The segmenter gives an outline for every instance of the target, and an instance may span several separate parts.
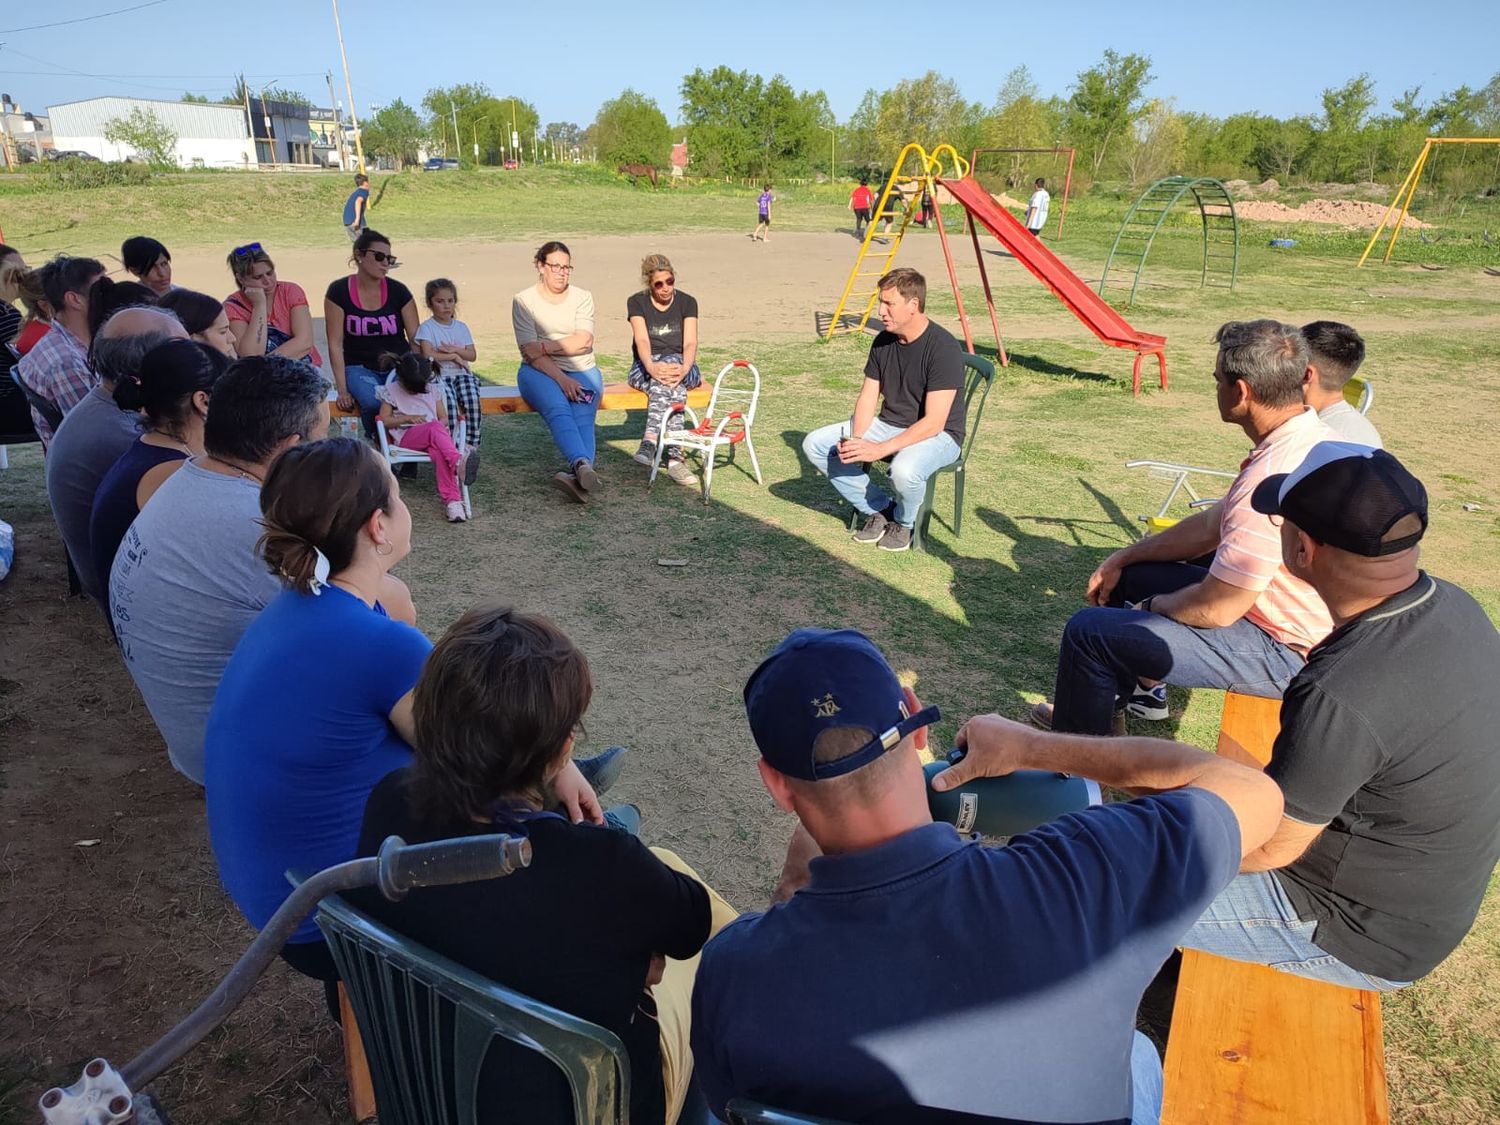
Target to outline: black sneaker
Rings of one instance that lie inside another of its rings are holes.
[[[890,520],[885,512],[870,514],[862,528],[853,534],[854,542],[870,545],[878,543],[884,535]]]
[[[881,549],[887,551],[905,551],[910,548],[912,539],[912,530],[893,522],[888,522],[884,531],[878,541],[877,546]]]

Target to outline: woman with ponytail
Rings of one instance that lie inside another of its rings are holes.
[[[129,527],[151,496],[190,457],[204,457],[203,430],[213,386],[229,366],[229,359],[218,350],[197,341],[175,338],[158,345],[144,355],[139,375],[117,379],[112,396],[122,410],[143,415],[146,429],[104,475],[94,498],[90,524],[91,559],[101,590],[107,590],[115,554]]]
[[[312,871],[353,857],[365,803],[377,780],[411,761],[412,690],[432,645],[419,630],[389,617],[384,602],[393,588],[403,590],[388,572],[411,551],[411,519],[394,476],[377,451],[362,441],[338,438],[294,445],[273,461],[260,492],[263,533],[257,550],[285,588],[245,630],[220,680],[205,735],[205,782],[210,836],[224,886],[252,925],[261,928],[290,891],[283,874],[289,867]],[[334,967],[310,918],[291,937],[282,955],[295,969],[329,980]]]

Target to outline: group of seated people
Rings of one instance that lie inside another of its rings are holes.
[[[573,760],[594,685],[584,653],[539,614],[486,603],[461,616],[434,646],[418,628],[411,592],[390,572],[411,550],[411,516],[389,465],[368,441],[329,437],[329,385],[298,341],[306,306],[274,348],[275,273],[258,246],[236,248],[261,290],[234,341],[253,353],[234,360],[127,284],[97,285],[97,263],[45,266],[70,282],[47,299],[68,338],[89,354],[94,379],[68,408],[46,454],[49,495],[86,589],[106,606],[123,656],[176,768],[204,786],[211,843],[226,890],[259,928],[287,896],[286,869],[312,870],[374,851],[387,834],[410,842],[501,831],[529,836],[535,859],[505,880],[413,891],[401,904],[364,895],[358,905],[443,955],[617,1033],[631,1057],[631,1120],[647,1122],[721,1116],[732,1097],[857,1122],[1150,1121],[1157,1119],[1162,1067],[1154,1047],[1135,1031],[1137,1004],[1164,962],[1181,945],[1357,988],[1397,989],[1431,971],[1458,945],[1474,918],[1500,850],[1500,636],[1468,594],[1418,569],[1419,541],[1428,528],[1423,485],[1393,455],[1344,439],[1319,418],[1317,388],[1344,379],[1363,354],[1357,336],[1341,325],[1224,324],[1215,368],[1218,405],[1254,444],[1239,476],[1217,506],[1117,553],[1090,580],[1086,601],[1064,630],[1054,703],[1035,714],[1042,731],[991,715],[969,719],[952,766],[923,776],[928,729],[939,713],[904,688],[870,639],[850,630],[797,629],[750,676],[743,694],[761,776],[772,800],[797,820],[774,904],[740,916],[676,856],[638,841],[639,812],[598,799],[623,763],[619,750]],[[925,476],[962,437],[962,354],[924,314],[925,282],[899,270],[881,281],[882,332],[850,423],[808,435],[807,452],[866,517],[860,542],[883,542],[892,526],[909,532]],[[416,429],[441,419],[412,352],[389,344],[403,331],[427,362],[468,368],[473,350],[455,333],[421,333],[386,240],[368,229],[355,242],[356,275],[333,283],[327,297],[331,369],[339,402]],[[592,297],[570,285],[572,258],[559,242],[537,253],[537,286],[513,302],[523,392],[542,414],[568,463],[558,488],[585,501],[597,489],[592,419],[603,382],[592,359]],[[1265,773],[1162,739],[1106,738],[1119,710],[1166,717],[1164,685],[1197,685],[1284,697],[1281,732]],[[1031,769],[1093,779],[1144,796],[1085,807],[1012,837],[1007,847],[933,821],[933,797]],[[671,438],[671,407],[695,372],[696,316],[663,351],[657,314],[695,307],[675,293],[670,262],[644,262],[633,378],[655,408],[642,453]],[[497,1047],[480,1078],[485,1120],[568,1120],[559,1074]],[[337,973],[309,921],[286,944],[292,967],[325,982]],[[421,424],[382,378],[380,356],[395,355],[401,394],[426,396],[435,417]],[[456,288],[427,287],[440,326],[453,325]],[[868,463],[892,455],[893,499],[869,479]]]

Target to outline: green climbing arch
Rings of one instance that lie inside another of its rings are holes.
[[[1202,222],[1202,267],[1200,287],[1212,286],[1233,289],[1237,280],[1238,226],[1233,198],[1223,183],[1214,178],[1176,176],[1163,178],[1150,185],[1130,207],[1109,253],[1097,292],[1104,297],[1108,286],[1119,289],[1130,283],[1127,307],[1133,303],[1152,244],[1171,210],[1188,195],[1196,203]]]

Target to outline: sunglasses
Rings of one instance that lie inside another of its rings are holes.
[[[242,257],[262,251],[262,245],[258,242],[253,242],[233,249],[233,254],[237,257]]]
[[[393,267],[399,264],[394,254],[385,252],[371,250],[367,253],[378,263],[383,264],[388,264]]]
[[[675,286],[675,277],[669,277],[669,278],[651,282],[652,289],[663,289]]]

